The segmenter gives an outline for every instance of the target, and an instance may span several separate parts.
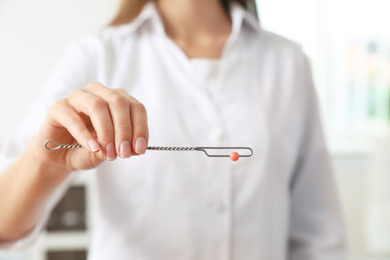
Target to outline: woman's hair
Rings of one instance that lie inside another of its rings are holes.
[[[151,1],[153,0],[121,0],[120,6],[118,11],[116,15],[113,19],[109,24],[111,26],[117,26],[128,23],[137,17],[143,7],[147,2]],[[243,6],[243,7],[247,8],[247,0],[220,0],[225,10],[228,11],[229,9],[229,3],[232,2],[237,2]],[[253,0],[248,0],[253,4],[256,2]]]

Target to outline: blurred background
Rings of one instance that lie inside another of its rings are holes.
[[[390,107],[390,35],[388,27],[390,23],[390,0],[256,0],[260,22],[265,29],[275,32],[300,44],[310,59],[319,99],[326,136],[332,159],[348,232],[349,259],[358,260],[390,259],[390,169],[390,137],[389,133]],[[18,128],[51,71],[69,43],[78,36],[97,31],[109,22],[117,8],[119,0],[70,0],[64,1],[34,0],[0,0],[0,145]],[[92,224],[88,209],[93,205],[91,178],[92,172],[87,172],[81,176],[53,212],[47,229],[34,246],[26,252],[14,253],[0,252],[0,260],[77,260],[86,258]]]

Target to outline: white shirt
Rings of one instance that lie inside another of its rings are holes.
[[[0,158],[1,171],[20,155],[29,139],[36,133],[51,104],[56,100],[64,97],[72,90],[85,87],[89,82],[98,81],[111,88],[123,88],[146,106],[150,132],[149,146],[248,146],[253,148],[254,156],[233,162],[226,158],[210,158],[199,152],[166,152],[148,151],[145,155],[103,163],[97,170],[96,176],[99,204],[93,209],[94,233],[89,253],[90,260],[167,259],[208,259],[212,260],[239,259],[295,260],[344,259],[344,233],[333,178],[320,124],[315,95],[308,62],[299,47],[291,42],[261,29],[256,20],[237,4],[233,4],[231,12],[233,27],[212,81],[203,80],[198,71],[177,45],[165,34],[162,23],[154,4],[149,2],[134,22],[115,28],[104,29],[100,34],[82,37],[71,45],[48,82],[44,92],[19,132],[5,145]],[[54,195],[41,222],[30,236],[12,245],[1,245],[5,247],[21,247],[36,236],[50,210],[69,184],[65,183]]]

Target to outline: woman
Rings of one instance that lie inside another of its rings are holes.
[[[1,156],[0,197],[0,217],[0,239],[3,248],[22,247],[38,233],[50,210],[67,187],[78,170],[96,168],[98,207],[94,209],[95,227],[88,259],[289,259],[343,259],[343,235],[340,214],[326,149],[321,130],[314,91],[307,60],[295,44],[261,29],[255,19],[246,12],[241,1],[195,0],[158,0],[154,2],[125,0],[111,27],[96,35],[83,37],[72,44],[50,79],[44,92],[21,131],[5,145]],[[235,163],[222,159],[212,159],[198,153],[169,153],[146,151],[148,143],[163,146],[251,146],[255,155]],[[68,149],[54,152],[46,150],[43,144],[48,138],[63,143],[79,143],[87,149]],[[31,139],[26,150],[22,144]]]

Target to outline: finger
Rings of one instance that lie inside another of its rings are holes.
[[[87,88],[91,91],[96,95],[100,97],[106,101],[108,105],[110,113],[114,128],[115,139],[115,143],[116,151],[119,156],[123,158],[127,158],[131,156],[132,152],[132,145],[131,147],[133,133],[132,128],[131,116],[129,110],[129,101],[127,97],[123,96],[121,92],[114,90],[110,89],[98,84]]]
[[[79,113],[83,113],[90,117],[92,125],[95,130],[98,139],[107,160],[115,160],[117,156],[115,149],[114,138],[114,130],[110,113],[109,108],[105,100],[98,96],[86,90],[79,89],[71,92],[71,93],[67,98],[67,100],[72,107]]]
[[[123,95],[129,101],[130,109],[131,123],[133,127],[133,136],[132,143],[133,151],[137,154],[144,154],[146,151],[148,143],[149,135],[147,119],[147,112],[143,104],[141,103],[133,97],[129,95],[126,91],[122,89],[118,89],[117,91]]]
[[[66,101],[67,100],[63,99],[56,102],[53,106],[50,112],[51,116],[50,117],[54,122],[53,124],[64,128],[68,131],[77,142],[87,148],[91,152],[96,153],[102,149],[92,133],[90,132],[83,119]]]

